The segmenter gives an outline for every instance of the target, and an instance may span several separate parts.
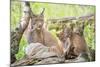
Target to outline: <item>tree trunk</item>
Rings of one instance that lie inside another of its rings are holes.
[[[30,4],[27,2],[25,2],[23,11],[23,15],[21,21],[18,26],[17,28],[16,26],[16,29],[12,31],[11,32],[11,36],[10,34],[11,38],[11,63],[14,63],[16,61],[15,54],[17,54],[19,49],[19,44],[23,34],[28,25],[30,19],[31,13]]]

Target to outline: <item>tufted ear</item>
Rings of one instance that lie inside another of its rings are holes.
[[[26,0],[25,5],[30,7],[30,3],[27,1]]]
[[[42,11],[42,12],[39,14],[43,16],[45,9],[44,7]]]

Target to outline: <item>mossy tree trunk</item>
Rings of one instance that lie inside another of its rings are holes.
[[[10,34],[11,38],[11,63],[14,63],[16,61],[15,54],[17,54],[19,49],[19,44],[23,34],[28,25],[31,15],[31,13],[30,4],[28,2],[24,2],[26,3],[22,3],[24,4],[23,9],[23,15],[20,21],[18,27],[17,25],[16,29],[11,31],[11,36]]]

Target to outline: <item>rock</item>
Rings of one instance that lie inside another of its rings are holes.
[[[40,43],[32,43],[30,44],[26,47],[25,52],[28,58],[32,58],[41,59],[53,56],[57,56],[56,53],[52,52],[49,51],[49,47],[47,47]]]
[[[29,44],[25,49],[25,52],[26,56],[22,59],[18,61],[14,62],[16,63],[11,64],[11,66],[19,66],[20,64],[20,66],[24,65],[28,65],[39,64],[48,64],[57,63],[61,63],[65,61],[66,60],[62,57],[58,57],[56,53],[52,51],[48,50],[51,48],[43,45],[44,44],[38,43],[33,43]]]
[[[63,59],[56,57],[50,57],[52,58],[47,58],[43,60],[39,61],[41,62],[34,63],[37,64],[52,64],[59,63],[63,63],[65,62],[61,60]]]
[[[78,57],[74,59],[70,59],[65,61],[67,63],[71,63],[84,62],[88,62],[89,60],[88,54],[86,53],[81,53]]]

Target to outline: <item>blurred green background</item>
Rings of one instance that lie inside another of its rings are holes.
[[[59,18],[72,16],[74,17],[85,16],[83,15],[93,14],[91,13],[95,14],[95,6],[87,5],[78,5],[72,4],[74,5],[70,4],[62,4],[48,3],[31,2],[30,5],[31,3],[31,7],[32,11],[36,14],[40,14],[40,13],[42,10],[42,8],[45,8],[44,17],[45,15],[45,21],[48,19]],[[10,22],[11,26],[11,28],[13,31],[19,22],[22,15],[22,10],[21,12],[22,8],[22,2],[15,1],[11,1],[11,24]],[[85,35],[85,38],[88,45],[90,47],[93,49],[95,49],[95,36],[94,25],[95,23],[94,20],[92,26],[88,25],[86,26],[84,31]],[[17,53],[16,56],[16,57],[19,61],[19,59],[23,58],[24,54],[25,56],[24,49],[26,47],[27,43],[24,37],[21,39],[18,55]],[[53,33],[55,33],[55,31],[50,32]]]

